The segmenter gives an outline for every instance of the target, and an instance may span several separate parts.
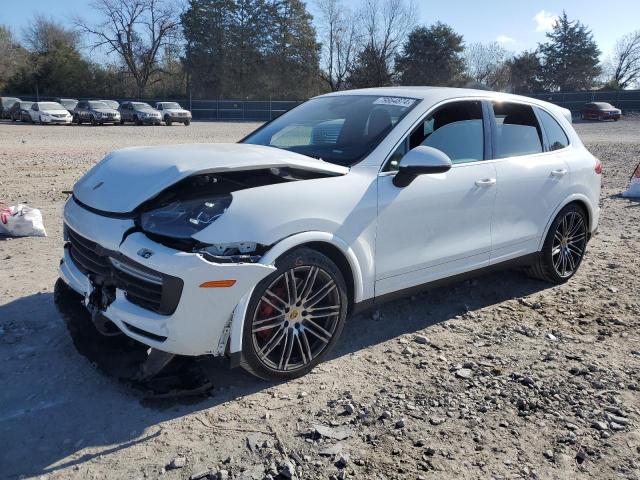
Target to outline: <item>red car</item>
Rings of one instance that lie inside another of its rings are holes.
[[[581,110],[581,119],[591,119],[603,121],[606,120],[611,120],[618,121],[621,117],[621,110],[616,108],[609,103],[601,102],[594,102],[590,103],[586,103]]]

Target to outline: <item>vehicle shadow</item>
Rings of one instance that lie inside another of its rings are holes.
[[[163,423],[184,416],[213,408],[269,388],[275,384],[256,379],[241,369],[230,370],[226,360],[209,358],[201,366],[215,386],[208,396],[158,401],[144,401],[142,393],[128,382],[118,380],[119,373],[100,364],[123,354],[107,342],[102,352],[97,346],[87,349],[77,344],[77,332],[70,332],[55,308],[53,294],[47,293],[27,296],[0,306],[0,353],[3,359],[0,375],[4,387],[0,392],[0,436],[4,444],[0,456],[4,476],[10,478],[51,473],[149,440],[161,435]],[[335,359],[406,334],[423,330],[467,312],[516,297],[525,296],[549,287],[544,283],[528,279],[517,273],[507,272],[486,276],[445,287],[440,287],[407,299],[399,300],[376,307],[380,314],[365,312],[349,319],[331,359]],[[126,359],[118,358],[117,365],[126,367]]]
[[[343,331],[341,340],[332,353],[333,358],[349,354],[403,335],[427,329],[424,333],[429,334],[428,328],[461,315],[514,298],[524,297],[550,287],[547,283],[529,278],[517,271],[503,271],[485,275],[461,282],[429,289],[414,296],[375,306],[369,311],[364,312],[349,319]]]

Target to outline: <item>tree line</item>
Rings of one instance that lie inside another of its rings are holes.
[[[326,91],[392,85],[469,86],[521,93],[632,88],[640,81],[640,30],[620,37],[611,56],[604,62],[599,61],[601,53],[587,26],[563,12],[537,49],[513,54],[496,42],[469,43],[449,25],[439,22],[428,25],[416,25],[416,4],[408,0],[362,0],[358,9],[350,10],[342,0],[318,0],[315,20],[303,0],[188,0],[180,6],[173,0],[92,0],[97,20],[93,24],[77,17],[69,26],[38,15],[20,35],[0,24],[0,91],[47,96],[104,97],[171,97],[261,99],[303,99]]]

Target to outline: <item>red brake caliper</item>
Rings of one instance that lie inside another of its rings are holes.
[[[274,307],[262,300],[258,308],[259,315],[259,319],[264,319],[273,316],[275,311]],[[273,329],[268,329],[260,331],[255,334],[263,339],[267,338],[272,334]],[[283,296],[285,293],[284,287],[278,287],[280,288],[274,289],[274,293],[281,298],[285,298]]]

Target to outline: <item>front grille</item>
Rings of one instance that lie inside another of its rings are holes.
[[[79,235],[71,229],[67,229],[67,233],[69,240],[71,257],[83,273],[88,274],[96,274],[107,277],[111,274],[111,265],[107,256],[103,255],[101,247],[97,244]]]
[[[65,118],[66,116],[66,114],[52,114],[53,117],[61,118]]]
[[[113,252],[103,248],[96,243],[83,237],[76,232],[67,227],[66,231],[70,255],[76,265],[85,275],[101,277],[104,281],[113,285],[124,292],[126,298],[131,302],[142,307],[164,315],[171,315],[177,307],[182,292],[183,284],[181,279],[150,270],[127,259],[117,252]]]

